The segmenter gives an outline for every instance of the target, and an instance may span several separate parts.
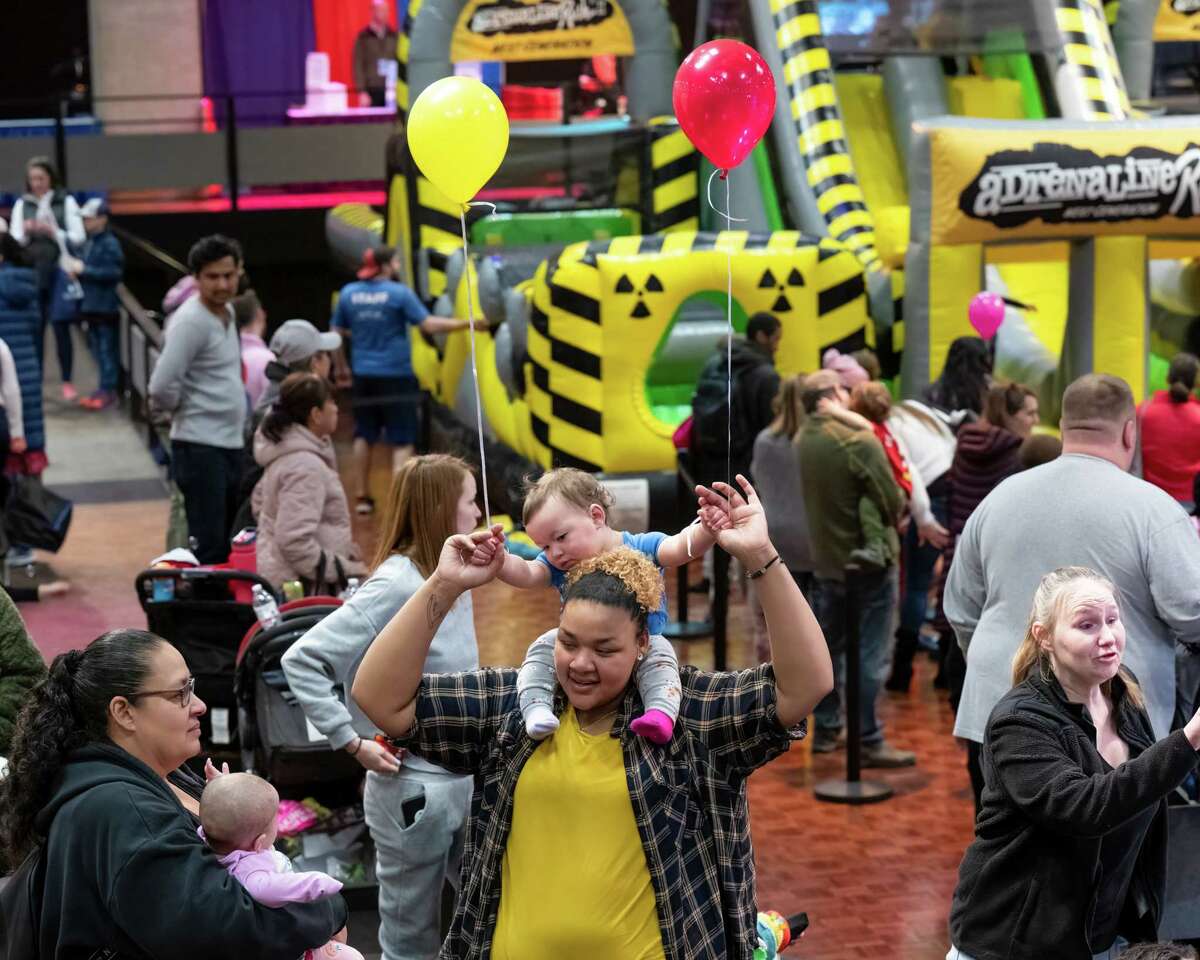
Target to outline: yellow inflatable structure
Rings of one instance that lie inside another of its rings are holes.
[[[676,323],[683,304],[698,295],[724,296],[730,255],[735,314],[742,318],[763,310],[778,316],[785,330],[775,364],[783,375],[819,368],[822,353],[832,345],[844,351],[873,343],[862,265],[848,247],[828,239],[817,240],[789,230],[758,236],[736,231],[715,233],[679,232],[575,244],[540,265],[533,279],[521,285],[529,304],[524,396],[512,395],[497,372],[494,337],[483,330],[476,335],[480,388],[486,420],[495,437],[526,458],[546,467],[570,465],[593,471],[636,473],[674,469],[675,457],[671,439],[680,417],[665,418],[648,395],[647,374]],[[439,403],[453,407],[462,377],[471,376],[469,336],[466,331],[449,335],[441,352],[415,334],[412,363],[419,379]],[[466,276],[455,289],[454,314],[466,317]]]

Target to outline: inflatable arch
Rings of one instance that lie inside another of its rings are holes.
[[[488,432],[525,457],[545,467],[568,465],[620,474],[673,470],[676,459],[670,437],[682,418],[676,408],[656,406],[647,385],[647,375],[676,324],[689,322],[680,316],[686,303],[703,294],[724,300],[727,253],[732,253],[732,291],[739,317],[768,310],[780,318],[785,331],[775,365],[783,374],[815,369],[828,346],[849,350],[872,343],[863,270],[853,251],[837,242],[785,231],[765,234],[678,232],[572,245],[540,265],[534,278],[522,285],[528,302],[527,344],[522,364],[524,393],[511,390],[498,373],[497,332],[477,335],[480,381]],[[446,406],[461,407],[463,384],[470,384],[469,347],[466,331],[448,337],[440,360],[430,345],[414,340],[414,366],[424,385]],[[465,277],[457,284],[454,313],[465,316]],[[702,345],[705,358],[723,333],[723,324]],[[690,397],[695,369],[679,389]]]

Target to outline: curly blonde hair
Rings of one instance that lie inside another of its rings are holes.
[[[623,597],[604,598],[604,591],[589,588],[603,577],[619,581],[628,601],[640,611],[639,623],[644,622],[645,615],[659,609],[663,600],[663,583],[657,567],[645,554],[628,547],[619,548],[582,560],[567,573],[564,602],[574,599],[583,599],[614,606],[625,606]]]

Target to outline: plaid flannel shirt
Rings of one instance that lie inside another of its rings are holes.
[[[756,941],[755,875],[745,783],[748,774],[784,752],[807,732],[804,723],[785,731],[777,719],[774,674],[769,663],[747,671],[712,673],[685,666],[681,671],[683,697],[673,740],[661,747],[629,732],[629,721],[641,712],[641,701],[632,683],[620,706],[611,735],[620,738],[634,815],[652,881],[665,956],[671,960],[751,960]],[[526,735],[517,699],[517,669],[492,669],[424,677],[416,697],[416,721],[401,745],[454,773],[475,775],[475,787],[465,846],[458,908],[440,955],[445,960],[480,960],[489,957],[500,903],[502,862],[512,821],[514,794],[522,768],[539,744]],[[555,713],[566,708],[561,689],[555,696]]]

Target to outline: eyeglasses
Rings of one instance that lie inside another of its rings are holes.
[[[179,688],[168,690],[140,691],[125,697],[130,700],[144,696],[158,696],[173,700],[182,709],[187,708],[191,701],[195,685],[195,678],[190,675],[185,685]]]

